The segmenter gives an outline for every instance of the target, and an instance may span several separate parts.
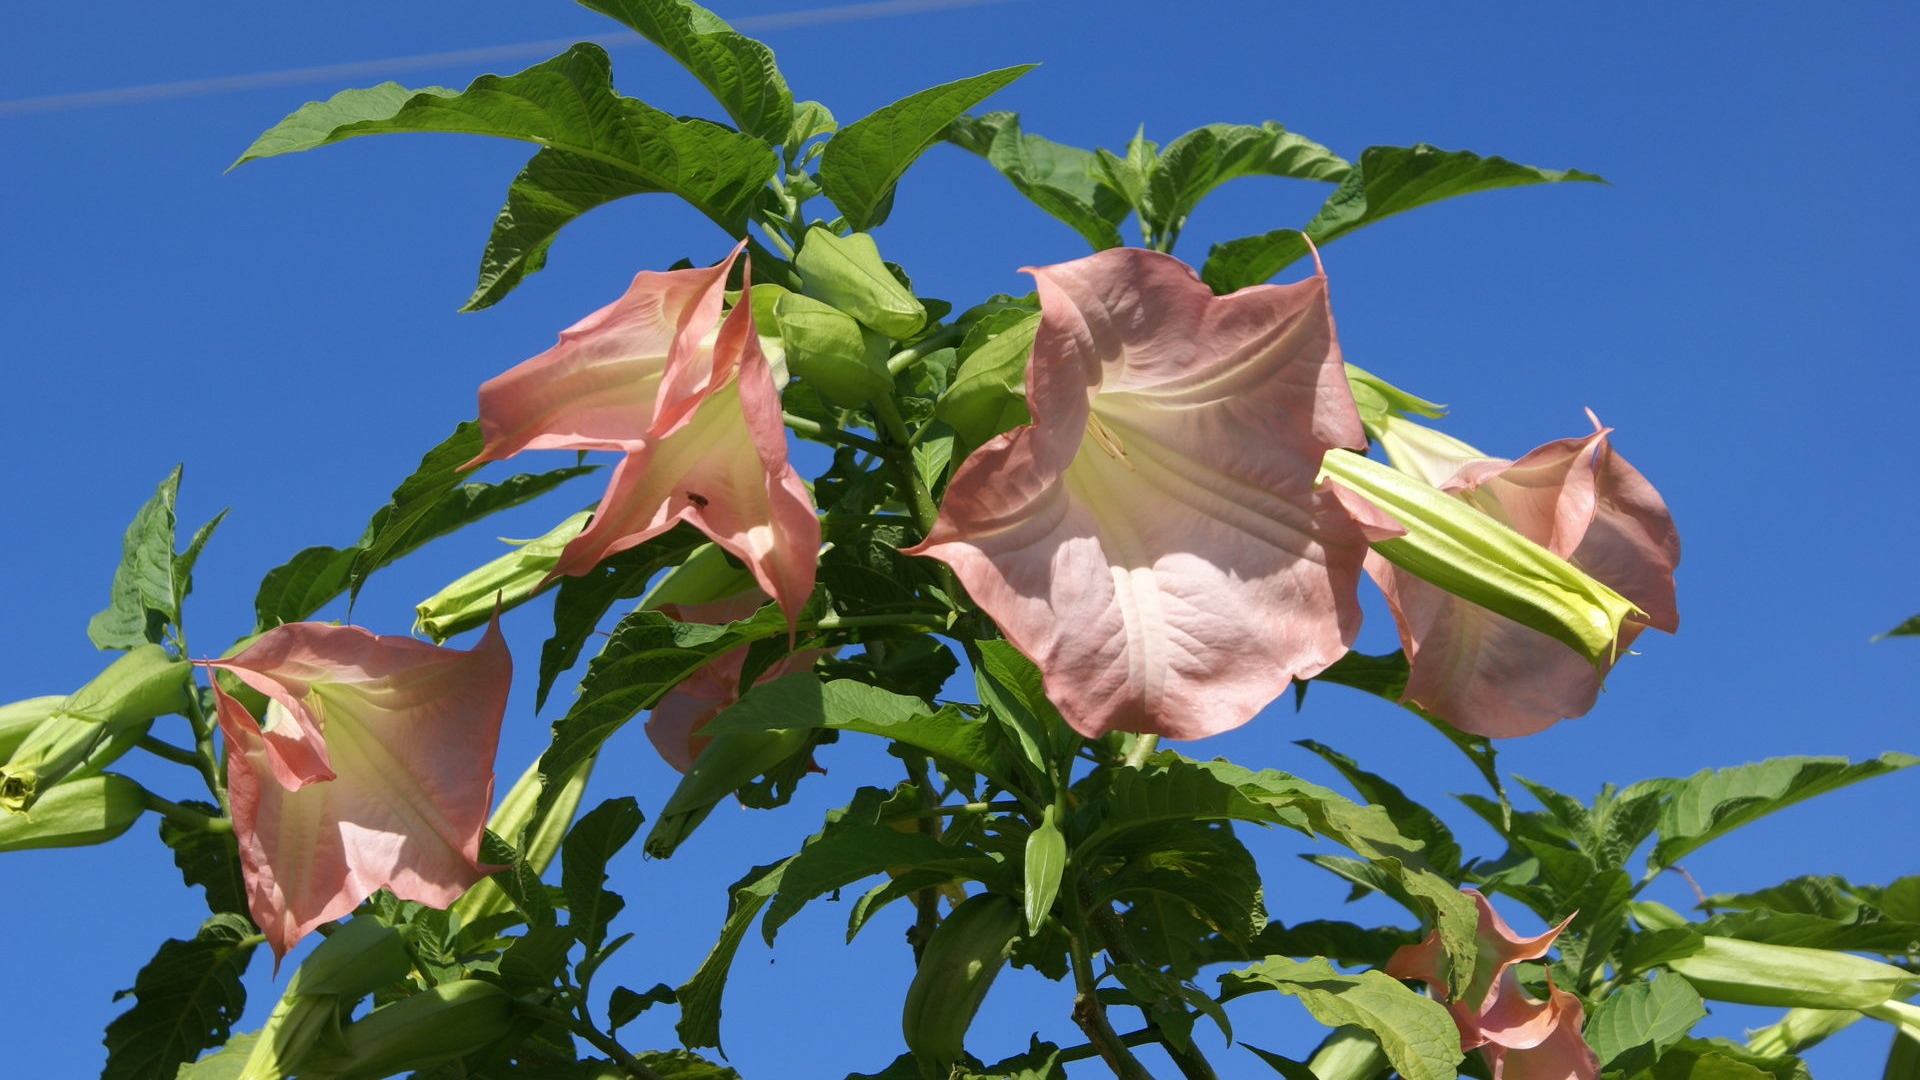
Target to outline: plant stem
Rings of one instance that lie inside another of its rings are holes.
[[[1191,1045],[1182,1046],[1166,1036],[1161,1019],[1174,1010],[1185,1012],[1184,1004],[1169,998],[1162,998],[1142,1008],[1148,1031],[1159,1042],[1187,1080],[1219,1080],[1210,1063],[1199,1050]],[[1118,918],[1110,905],[1101,904],[1093,914],[1091,924],[1108,954],[1118,963],[1139,966],[1141,961],[1127,940]]]
[[[789,413],[783,413],[783,420],[786,426],[802,436],[816,441],[844,445],[885,457],[894,452],[891,447],[855,434],[834,428],[830,428],[815,421]]]
[[[828,615],[809,621],[803,620],[798,625],[798,629],[836,630],[872,626],[906,626],[932,631],[946,630],[946,620],[943,616],[930,613],[896,613],[892,614],[874,614],[850,616]]]
[[[142,788],[143,799],[148,807],[174,823],[188,829],[213,833],[228,833],[232,831],[232,822],[229,818],[212,816],[173,802]]]
[[[161,739],[149,735],[141,737],[135,745],[165,760],[199,769],[200,756],[191,750],[176,746]]]
[[[593,1025],[561,1010],[523,1004],[521,1008],[530,1014],[563,1026],[608,1056],[635,1080],[666,1080],[660,1074],[649,1068],[611,1036],[601,1032]]]
[[[913,345],[892,355],[885,364],[890,375],[897,375],[934,352],[959,339],[961,335],[958,326],[948,326],[934,332]]]
[[[224,814],[232,815],[225,784],[221,781],[219,757],[213,743],[214,724],[206,714],[198,685],[189,686],[187,715],[195,736],[195,761],[209,790]],[[209,679],[215,677],[209,672]]]
[[[1059,1063],[1063,1063],[1099,1056],[1099,1048],[1092,1043],[1086,1043],[1061,1050],[1056,1059]],[[1157,1033],[1151,1029],[1142,1029],[1118,1036],[1118,1041],[1128,1047],[1143,1045],[1159,1041]]]
[[[1100,1057],[1120,1080],[1153,1080],[1152,1076],[1132,1053],[1127,1043],[1114,1031],[1098,998],[1092,971],[1092,957],[1086,942],[1088,926],[1078,881],[1068,882],[1064,891],[1069,899],[1073,925],[1068,927],[1073,975],[1076,991],[1071,1015]]]
[[[998,810],[1016,811],[1025,809],[1027,805],[1017,800],[1000,800],[988,802],[972,802],[961,804],[947,804],[929,807],[911,816],[915,818],[932,817],[950,817],[964,814],[985,813]]]
[[[930,888],[915,892],[916,921],[908,936],[916,967],[920,962],[926,945],[939,924],[938,892]],[[939,796],[932,790],[926,755],[916,751],[905,750],[900,753],[909,779],[919,793],[924,811],[936,810]],[[938,814],[924,813],[917,817],[916,824],[921,834],[935,840],[939,840],[942,830]]]

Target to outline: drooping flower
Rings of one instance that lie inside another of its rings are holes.
[[[1462,1050],[1482,1049],[1496,1080],[1594,1080],[1598,1075],[1599,1059],[1579,1035],[1584,1013],[1577,997],[1550,984],[1547,1001],[1534,1000],[1522,987],[1513,966],[1522,961],[1542,958],[1572,917],[1538,936],[1522,937],[1513,932],[1481,892],[1465,889],[1479,910],[1476,932],[1477,955],[1473,982],[1463,998],[1449,997],[1448,961],[1437,928],[1419,943],[1396,950],[1384,970],[1394,977],[1424,981],[1452,1015],[1460,1033]]]
[[[710,660],[680,682],[654,705],[644,725],[649,739],[665,761],[684,774],[712,738],[698,734],[701,727],[741,697],[740,684],[750,646],[742,645]],[[706,603],[662,604],[659,611],[680,622],[726,623],[751,615],[768,598],[762,591],[755,589]],[[824,649],[800,649],[780,658],[755,679],[755,685],[789,674],[810,670],[818,658],[831,652]]]
[[[491,799],[494,755],[511,676],[511,658],[495,624],[472,650],[462,651],[344,626],[297,622],[273,628],[232,658],[202,662],[230,674],[268,699],[260,718],[214,683],[218,721],[228,749],[228,788],[250,911],[278,957],[314,927],[344,915],[382,886],[403,898],[443,908],[489,871],[478,862],[479,842]]]
[[[1036,279],[1042,315],[1027,373],[1027,401],[1033,423],[990,439],[956,471],[931,534],[910,552],[945,560],[1010,640],[1039,665],[1048,695],[1075,729],[1090,736],[1117,729],[1191,739],[1238,726],[1273,699],[1294,678],[1314,675],[1344,653],[1360,621],[1355,591],[1366,542],[1335,498],[1312,484],[1326,449],[1364,445],[1331,320],[1324,273],[1289,286],[1261,285],[1216,298],[1187,266],[1168,255],[1137,249],[1112,249],[1071,262],[1028,270]]]
[[[1545,444],[1515,462],[1477,456],[1464,444],[1425,438],[1433,433],[1404,422],[1390,423],[1381,440],[1398,466],[1471,503],[1623,595],[1639,609],[1622,624],[1615,653],[1626,650],[1643,629],[1677,630],[1673,575],[1680,554],[1677,534],[1667,507],[1649,482],[1609,446],[1607,429],[1594,419],[1594,433]],[[1375,555],[1366,567],[1382,588],[1394,613],[1411,671],[1403,697],[1470,733],[1498,737],[1530,734],[1561,719],[1581,716],[1592,707],[1612,657],[1596,666],[1549,636],[1472,604],[1398,569]]]
[[[788,459],[778,391],[746,302],[721,317],[727,276],[744,243],[713,267],[638,274],[625,295],[561,333],[557,345],[483,384],[478,398],[484,448],[468,465],[503,459],[526,449],[616,450],[623,453],[590,525],[562,550],[554,575],[583,575],[602,560],[687,521],[746,563],[761,586],[792,620],[813,589],[821,531],[811,497]]]

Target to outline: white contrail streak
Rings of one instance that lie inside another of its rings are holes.
[[[5,100],[0,100],[0,117],[125,105],[301,84],[386,76],[399,72],[549,56],[582,39],[610,48],[640,43],[643,39],[630,31],[584,38],[572,37],[393,58]],[[940,10],[1005,3],[1013,0],[878,0],[730,19],[731,26],[745,33],[926,13]]]

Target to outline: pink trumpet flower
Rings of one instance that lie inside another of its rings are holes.
[[[1184,263],[1162,253],[1112,248],[1076,261],[1034,269],[1042,315],[1026,377],[1031,424],[989,440],[956,471],[931,534],[910,552],[944,560],[1011,641],[1038,664],[1050,697],[1072,727],[1090,737],[1115,729],[1192,739],[1241,725],[1297,678],[1314,675],[1345,652],[1361,620],[1355,593],[1366,542],[1344,508],[1312,483],[1326,449],[1365,444],[1335,337],[1324,273],[1292,285],[1259,285],[1217,298]]]
[[[477,857],[491,798],[494,756],[511,676],[511,658],[495,623],[470,652],[344,626],[296,622],[271,629],[234,657],[202,663],[233,676],[268,699],[258,719],[214,681],[218,721],[228,749],[228,788],[250,911],[279,958],[312,928],[346,914],[377,889],[443,908],[490,871]]]
[[[1437,929],[1416,945],[1401,947],[1389,960],[1384,970],[1394,977],[1423,980],[1454,1017],[1463,1050],[1482,1049],[1496,1080],[1594,1080],[1600,1071],[1597,1056],[1579,1035],[1584,1013],[1577,996],[1549,985],[1549,1000],[1539,1001],[1526,994],[1513,969],[1517,962],[1542,958],[1572,917],[1540,935],[1525,938],[1515,934],[1480,892],[1466,888],[1478,908],[1477,959],[1473,982],[1464,999],[1448,999],[1447,957]]]
[[[810,495],[789,462],[777,386],[744,301],[720,318],[727,277],[745,242],[714,267],[638,274],[625,295],[562,332],[557,345],[483,384],[478,397],[484,448],[468,465],[500,460],[526,449],[616,450],[623,453],[591,522],[562,552],[553,575],[582,575],[603,560],[687,521],[742,560],[791,621],[813,590],[821,530]]]
[[[644,726],[648,737],[663,759],[679,772],[686,773],[712,738],[697,733],[706,723],[741,697],[740,684],[749,647],[743,645],[716,657],[685,678],[653,707]],[[696,604],[662,604],[660,611],[680,622],[726,623],[751,615],[767,598],[758,589],[717,600]],[[824,649],[801,649],[779,659],[754,681],[756,685],[790,674],[811,670],[816,660],[832,651]]]
[[[1623,623],[1615,650],[1624,651],[1647,626],[1673,633],[1678,625],[1673,576],[1679,557],[1678,535],[1664,502],[1648,481],[1609,446],[1607,429],[1589,411],[1594,433],[1545,444],[1517,461],[1411,454],[1395,458],[1411,461],[1429,483],[1461,497],[1620,593],[1641,610]],[[1610,659],[1597,667],[1558,641],[1446,592],[1376,557],[1366,567],[1382,588],[1396,617],[1411,673],[1403,697],[1465,731],[1494,738],[1530,734],[1563,719],[1584,715],[1594,704]]]

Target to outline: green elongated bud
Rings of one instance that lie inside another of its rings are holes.
[[[753,779],[767,772],[797,754],[807,753],[813,733],[805,728],[786,729],[722,734],[714,737],[697,757],[665,804],[643,844],[648,855],[658,858],[668,857],[716,804]]]
[[[962,902],[935,928],[924,948],[903,1004],[902,1025],[906,1043],[926,1077],[945,1077],[964,1053],[964,1036],[1020,932],[1023,916],[1020,906],[1003,894],[981,893]]]
[[[50,695],[21,700],[0,707],[0,761],[8,760],[32,731],[52,715],[66,699],[64,695]]]
[[[314,1060],[300,1074],[301,1080],[375,1080],[423,1068],[478,1050],[507,1035],[514,1013],[514,999],[497,984],[468,979],[447,982],[401,999],[343,1027],[331,1052],[315,1053]]]
[[[694,549],[680,565],[667,571],[644,595],[639,605],[642,609],[655,610],[666,605],[687,605],[700,604],[736,595],[756,585],[752,572],[729,559],[726,552],[710,541]]]
[[[18,814],[32,807],[41,794],[60,782],[113,737],[164,714],[183,711],[188,707],[192,666],[171,656],[160,646],[148,643],[128,651],[82,688],[69,696],[19,744],[0,771],[0,807]],[[114,744],[123,752],[137,737]]]
[[[1829,1036],[1861,1019],[1863,1014],[1854,1010],[1840,1010],[1792,1008],[1773,1024],[1748,1032],[1747,1050],[1768,1057],[1780,1057],[1795,1054],[1820,1042]]]
[[[1651,931],[1674,929],[1690,926],[1690,921],[1682,914],[1669,906],[1653,901],[1630,901],[1628,908],[1630,913],[1643,929]]]
[[[537,594],[555,566],[564,547],[584,530],[592,514],[589,510],[572,515],[541,537],[520,543],[514,551],[493,560],[451,582],[434,595],[416,605],[416,628],[438,643],[461,631],[486,624],[496,610],[508,610]]]
[[[789,373],[803,379],[832,404],[855,407],[892,392],[893,380],[886,368],[888,339],[865,330],[853,317],[829,304],[799,293],[785,293],[773,304],[773,312],[782,340]]]
[[[1905,1001],[1889,1000],[1860,1010],[1866,1015],[1882,1020],[1895,1026],[1906,1039],[1920,1041],[1920,1007]]]
[[[515,846],[519,859],[537,875],[544,871],[556,855],[575,814],[596,758],[589,755],[558,780],[558,792],[546,816],[537,820],[534,816],[543,784],[537,759],[526,769],[488,819],[487,829]],[[453,902],[450,909],[464,925],[514,909],[514,903],[490,876],[477,883]]]
[[[1029,834],[1024,851],[1024,915],[1029,933],[1037,933],[1048,917],[1057,894],[1069,856],[1067,841],[1057,823],[1057,806],[1050,804],[1045,808],[1042,823]]]
[[[908,340],[927,323],[927,311],[920,302],[886,267],[871,236],[861,232],[843,238],[826,227],[817,225],[808,230],[793,263],[801,279],[804,294],[839,309],[866,326],[896,340]]]
[[[1025,396],[1025,374],[1040,316],[1036,311],[1026,318],[1018,319],[981,342],[965,355],[955,380],[936,404],[935,417],[951,425],[970,446],[978,446],[1001,432],[1030,421]]]
[[[1761,943],[1708,935],[1697,952],[1667,961],[1668,968],[1686,978],[1703,997],[1734,1003],[1819,1009],[1866,1009],[1886,1003],[1920,981],[1920,977],[1898,967],[1844,952]]]
[[[1326,453],[1319,479],[1332,478],[1390,516],[1407,531],[1402,537],[1372,541],[1372,549],[1395,565],[1436,586],[1565,643],[1590,661],[1598,664],[1611,660],[1622,621],[1637,610],[1631,602],[1563,559],[1478,510],[1420,480],[1349,451],[1334,448]]]
[[[0,852],[41,848],[85,846],[111,841],[126,831],[146,810],[145,792],[138,783],[117,774],[107,773],[67,781],[46,791],[25,813],[0,814]]]
[[[298,967],[256,1038],[236,1080],[276,1080],[299,1073],[313,1049],[337,1027],[346,1010],[368,993],[406,977],[412,965],[402,933],[371,918],[358,915],[322,941]]]

